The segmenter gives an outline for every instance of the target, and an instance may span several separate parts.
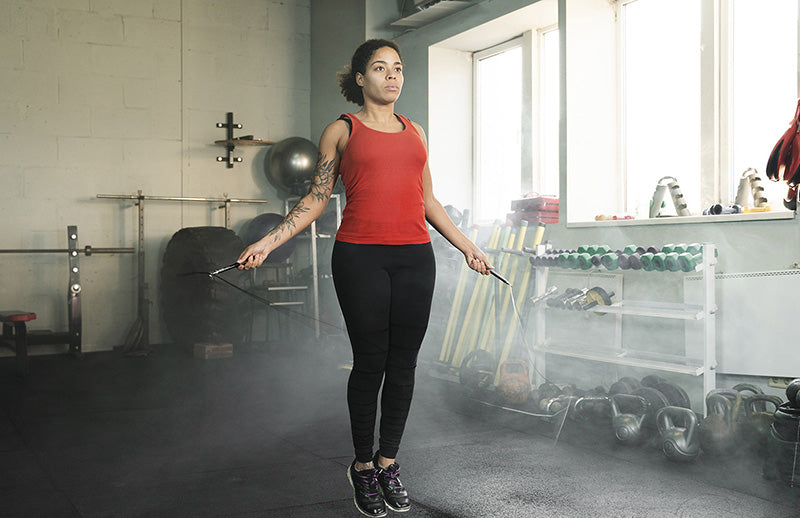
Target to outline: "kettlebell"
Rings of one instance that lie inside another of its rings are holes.
[[[660,409],[656,415],[656,421],[661,439],[661,449],[667,459],[677,462],[688,462],[693,460],[700,454],[700,444],[697,432],[698,426],[698,419],[694,411],[686,408],[673,406],[667,406]]]
[[[610,403],[609,397],[604,395],[585,395],[577,399],[574,404],[574,410],[573,414],[576,419],[585,419],[589,420],[598,419],[608,415],[608,410]]]
[[[706,398],[706,406],[708,415],[699,422],[699,439],[702,450],[713,455],[722,455],[731,450],[736,440],[732,413],[733,405],[731,399],[722,393],[711,391]]]
[[[649,405],[646,399],[642,397],[629,394],[614,394],[610,398],[612,421],[612,425],[617,441],[622,444],[629,445],[637,444],[643,439],[645,434],[643,430],[642,424],[648,412]]]
[[[759,387],[753,384],[749,383],[741,383],[734,386],[733,389],[734,390],[741,394],[742,399],[745,400],[755,395],[763,394],[763,390]],[[766,404],[762,401],[760,401],[758,407],[758,411],[766,411]]]
[[[520,360],[507,360],[501,365],[498,385],[497,389],[504,402],[510,404],[521,404],[526,402],[531,392],[532,388],[529,375],[527,362]]]
[[[786,389],[786,393],[787,399],[789,403],[792,407],[800,408],[800,378],[791,381],[788,385]]]
[[[772,395],[761,394],[757,394],[746,399],[743,404],[745,411],[745,418],[740,430],[742,439],[758,453],[763,455],[766,447],[766,442],[769,431],[774,421],[774,412],[781,406],[782,402],[780,397]],[[774,407],[772,411],[764,410],[770,403]]]

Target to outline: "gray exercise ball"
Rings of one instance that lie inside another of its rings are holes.
[[[318,148],[313,142],[301,137],[291,137],[278,142],[271,147],[265,161],[265,172],[268,179],[275,187],[290,194],[300,196],[305,195],[314,173],[318,157]]]

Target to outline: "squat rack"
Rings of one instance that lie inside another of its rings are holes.
[[[66,253],[68,257],[69,279],[67,299],[68,309],[68,332],[38,332],[26,336],[25,348],[29,345],[68,344],[70,354],[77,357],[82,356],[82,319],[80,295],[82,291],[80,276],[79,256],[82,252],[86,257],[95,254],[117,254],[134,253],[134,248],[123,248],[93,247],[89,245],[79,249],[78,240],[78,225],[67,225],[67,238],[68,248],[50,249],[0,249],[0,254],[61,254]],[[16,351],[18,356],[21,354],[27,357],[27,350]],[[27,371],[27,359],[23,358],[24,371]]]
[[[268,203],[268,200],[231,198],[225,193],[220,197],[193,197],[144,195],[141,189],[135,194],[96,194],[97,198],[108,199],[134,200],[138,208],[138,242],[137,265],[138,272],[137,309],[137,318],[127,335],[123,350],[126,354],[137,355],[144,355],[149,354],[149,306],[150,302],[146,296],[147,288],[145,277],[144,215],[144,200],[159,201],[166,201],[216,203],[222,203],[217,207],[225,210],[225,228],[230,228],[231,221],[230,216],[231,203]]]

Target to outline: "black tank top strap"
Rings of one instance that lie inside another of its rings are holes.
[[[347,114],[343,114],[336,120],[342,120],[346,122],[348,126],[348,135],[352,134],[353,123],[349,115]]]

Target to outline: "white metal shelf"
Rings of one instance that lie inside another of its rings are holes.
[[[645,352],[627,349],[611,348],[601,348],[579,345],[542,345],[533,347],[535,352],[550,354],[593,361],[611,363],[633,367],[647,368],[655,370],[698,376],[703,375],[706,371],[702,359],[689,358],[681,356]]]
[[[604,314],[614,314],[644,316],[660,318],[691,320],[699,320],[703,318],[705,314],[704,308],[700,305],[692,305],[677,303],[628,300],[623,301],[609,305],[602,306],[598,305],[588,309],[585,311]]]
[[[715,297],[715,278],[716,250],[714,244],[706,243],[703,247],[703,259],[701,264],[687,275],[700,275],[703,286],[702,305],[693,304],[651,301],[626,300],[605,306],[595,306],[585,311],[602,314],[616,315],[617,330],[613,346],[587,346],[577,343],[561,344],[548,337],[546,329],[546,304],[541,304],[533,314],[534,336],[532,351],[535,355],[537,384],[545,380],[547,354],[574,358],[697,376],[702,376],[704,395],[716,387],[716,333],[715,314],[717,309]],[[671,355],[623,348],[621,337],[621,315],[683,320],[687,322],[699,322],[703,329],[702,336],[703,344],[701,358],[694,358],[683,355]],[[548,267],[535,267],[535,296],[543,296],[548,286]],[[668,272],[651,272],[666,282],[687,276]],[[621,278],[616,293],[622,296]],[[595,275],[588,270],[574,274]],[[544,253],[544,247],[537,252]]]

